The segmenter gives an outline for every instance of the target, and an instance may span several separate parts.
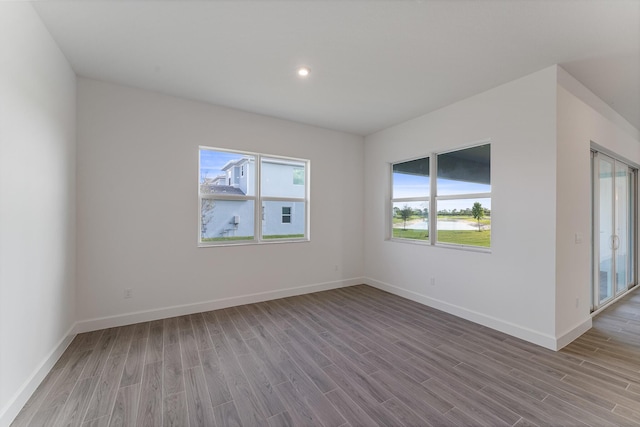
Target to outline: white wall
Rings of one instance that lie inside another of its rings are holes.
[[[75,315],[75,75],[30,4],[23,2],[0,2],[0,425],[8,425],[67,344]]]
[[[555,346],[556,217],[556,67],[551,67],[365,138],[365,272],[368,283],[550,348]],[[395,242],[384,239],[386,234],[389,191],[389,163],[465,146],[488,138],[492,142],[492,245],[491,254]],[[435,278],[435,286],[428,285],[431,277]]]
[[[81,330],[270,298],[361,282],[363,274],[362,224],[363,206],[363,137],[346,134],[86,79],[78,80],[78,313]],[[198,213],[198,145],[311,159],[311,242],[204,248],[197,248]],[[124,288],[133,288],[133,299],[123,299]]]
[[[591,326],[590,305],[591,226],[590,145],[593,142],[635,165],[640,165],[640,133],[561,68],[558,68],[558,84],[557,107],[558,115],[557,138],[557,201],[556,320],[556,332],[561,345],[566,344]],[[583,234],[582,244],[575,244],[575,233]]]

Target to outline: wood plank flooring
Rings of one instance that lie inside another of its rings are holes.
[[[640,426],[640,292],[635,292],[594,319],[594,327],[560,352],[554,352],[364,285],[93,332],[78,335],[11,425],[16,426],[427,426],[463,425],[492,426]]]

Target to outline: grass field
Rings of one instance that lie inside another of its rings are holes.
[[[462,231],[454,230],[440,230],[438,233],[438,242],[483,247],[490,247],[490,239],[491,235],[489,230],[480,231],[466,230]],[[399,238],[419,240],[427,240],[429,235],[427,230],[420,230],[410,229],[404,230],[400,228],[393,228],[393,238]]]
[[[263,239],[267,240],[268,239],[286,239],[303,238],[305,234],[291,234],[289,235],[267,235],[263,236]]]
[[[202,242],[211,242],[232,241],[253,240],[253,236],[237,236],[233,237],[224,237],[210,238],[206,238],[202,239]]]
[[[442,230],[438,232],[438,242],[447,243],[485,247],[490,247],[490,239],[491,235],[489,230],[477,231],[466,230],[462,231],[450,230]]]
[[[404,230],[400,228],[393,228],[393,237],[396,238],[414,239],[423,240],[427,240],[429,234],[427,230],[422,230],[408,229]]]

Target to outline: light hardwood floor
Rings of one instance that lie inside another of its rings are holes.
[[[615,426],[640,425],[640,292],[635,292],[596,318],[592,329],[560,352],[554,352],[364,285],[82,334],[77,336],[14,422],[12,426],[268,426],[371,426],[482,425],[491,426],[570,425]]]

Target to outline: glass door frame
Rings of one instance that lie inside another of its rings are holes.
[[[591,311],[594,312],[613,302],[626,293],[637,284],[637,207],[638,200],[637,193],[637,168],[609,153],[591,148],[591,191],[592,229],[592,263],[591,286]],[[612,291],[610,296],[600,301],[600,265],[601,243],[606,243],[600,241],[600,160],[601,156],[612,164],[611,201],[612,233],[611,237],[612,263],[610,269],[612,273]],[[616,234],[619,224],[619,204],[615,201],[623,195],[626,199],[623,205],[626,209],[627,229],[625,235],[627,254],[625,262],[625,274],[624,283],[618,283],[617,251],[619,247],[620,237]],[[626,170],[624,195],[619,194],[617,182],[619,169]]]

